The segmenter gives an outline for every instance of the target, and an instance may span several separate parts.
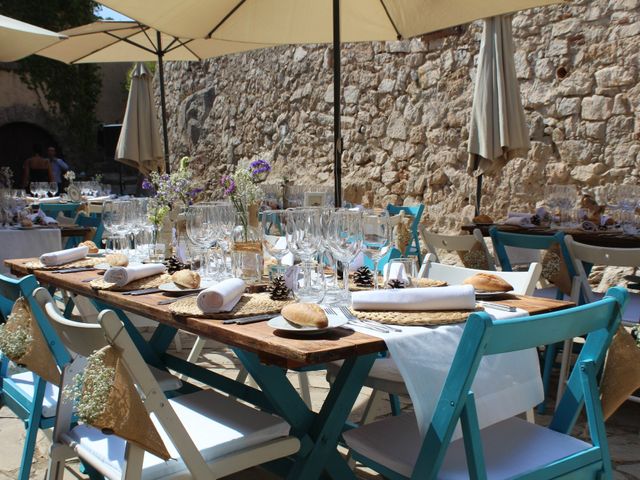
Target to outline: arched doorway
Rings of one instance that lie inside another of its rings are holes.
[[[45,155],[47,146],[54,146],[60,152],[57,143],[49,132],[39,126],[26,122],[11,122],[0,127],[0,166],[10,166],[14,174],[14,187],[20,187],[22,182],[22,170],[23,162],[32,155],[34,145],[39,145],[43,150],[40,154]]]

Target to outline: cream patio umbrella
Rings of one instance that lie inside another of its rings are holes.
[[[237,42],[213,39],[197,39],[177,37],[149,27],[135,21],[97,21],[92,23],[62,31],[68,38],[65,42],[39,51],[38,55],[44,56],[70,64],[89,63],[157,61],[159,78],[165,163],[167,171],[169,170],[169,152],[166,107],[164,87],[164,61],[199,61],[203,59],[233,53],[261,48],[270,45],[260,45],[253,42]]]
[[[483,18],[549,4],[559,3],[564,0],[216,0],[188,0],[180,2],[173,0],[155,0],[150,7],[148,0],[100,0],[104,5],[129,17],[173,35],[194,38],[211,38],[265,44],[333,43],[334,123],[334,173],[336,206],[341,205],[341,167],[342,141],[340,129],[340,42],[349,42],[403,39]]]
[[[530,145],[528,128],[521,100],[519,85],[515,69],[511,14],[486,19],[480,49],[470,125],[468,172],[477,174],[476,197],[476,216],[479,212],[482,190],[482,177],[484,173],[494,172],[503,166],[513,155],[528,151]]]
[[[10,62],[18,60],[34,53],[35,52],[66,38],[64,35],[41,28],[6,16],[0,15],[0,62]]]
[[[116,160],[138,169],[143,174],[147,175],[152,171],[164,170],[163,153],[160,138],[158,121],[153,98],[152,76],[143,63],[137,63],[132,73],[131,83],[124,120],[115,153]]]

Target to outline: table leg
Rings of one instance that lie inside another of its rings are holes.
[[[334,479],[355,478],[347,463],[338,453],[337,444],[344,425],[373,363],[378,356],[377,354],[362,355],[345,360],[318,415],[308,409],[286,376],[286,371],[280,368],[261,364],[258,355],[237,349],[235,353],[258,384],[273,407],[275,412],[290,423],[292,427],[292,434],[300,438],[302,446],[296,457],[295,462],[288,476],[289,479],[312,479],[319,478],[324,470]]]

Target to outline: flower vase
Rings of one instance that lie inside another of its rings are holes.
[[[231,251],[233,275],[249,283],[254,283],[258,282],[262,279],[263,263],[263,256],[261,236],[261,232],[258,226],[258,205],[251,205],[248,209],[248,211],[236,213],[236,225],[233,229]]]

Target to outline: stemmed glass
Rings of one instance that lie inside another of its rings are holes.
[[[328,243],[335,258],[341,262],[343,266],[343,279],[345,299],[348,302],[350,298],[349,285],[349,265],[355,258],[361,249],[363,240],[363,221],[362,212],[358,211],[343,209],[339,209],[334,212],[330,219],[328,230]]]
[[[47,185],[47,192],[49,197],[52,197],[57,193],[58,189],[58,184],[55,182],[48,182]]]
[[[321,242],[320,214],[320,210],[316,208],[294,208],[287,210],[285,215],[286,223],[285,229],[287,241],[287,246],[290,251],[301,259],[304,272],[304,284],[301,290],[312,290],[311,279],[312,279],[311,270],[314,264],[315,258],[319,251]]]
[[[210,211],[211,205],[197,205],[189,206],[186,213],[186,230],[187,236],[192,243],[199,247],[200,251],[202,252],[200,274],[202,278],[206,278],[209,274],[208,261],[208,250],[211,245],[213,229],[211,228],[212,212]]]
[[[287,245],[285,230],[286,222],[286,210],[266,210],[262,212],[262,220],[261,224],[262,230],[262,241],[263,247],[270,255],[276,259],[277,265],[276,269],[280,272],[282,265],[282,260],[289,251]]]
[[[637,233],[635,223],[635,212],[638,205],[638,201],[640,197],[640,186],[625,184],[617,186],[616,195],[618,208],[620,209],[621,225],[624,233],[633,234]]]
[[[371,258],[374,264],[373,274],[374,276],[374,289],[379,289],[378,274],[378,267],[380,259],[389,251],[391,240],[391,228],[389,214],[387,210],[366,210],[363,215],[363,240],[362,244],[364,253]]]

